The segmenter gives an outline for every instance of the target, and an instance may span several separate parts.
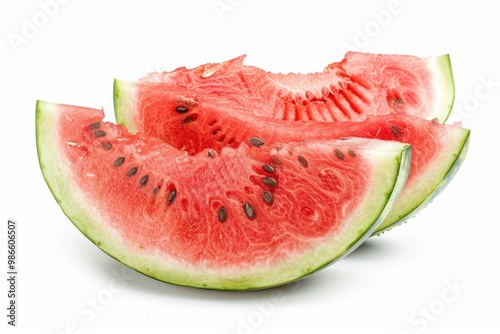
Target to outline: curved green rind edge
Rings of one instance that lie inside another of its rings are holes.
[[[248,291],[268,289],[293,283],[300,280],[304,279],[309,276],[332,265],[348,255],[356,249],[373,234],[376,229],[390,211],[397,198],[404,187],[410,170],[411,154],[411,145],[404,145],[400,155],[395,157],[394,161],[397,165],[397,171],[392,184],[389,188],[392,190],[384,196],[387,200],[384,206],[378,211],[371,211],[370,214],[377,219],[365,223],[366,228],[358,233],[358,237],[353,239],[344,249],[338,251],[339,255],[319,265],[315,268],[296,277],[274,284],[256,286],[250,282],[250,284],[240,284],[236,282],[228,282],[224,283],[219,286],[196,286],[173,282],[169,282],[160,277],[156,277],[132,267],[131,268],[160,281],[181,286],[201,288],[209,290],[240,291],[244,290]],[[395,166],[387,166],[387,168],[383,168],[388,173]],[[274,273],[273,271],[260,274],[263,276],[268,276]],[[380,194],[373,196],[379,199]]]
[[[457,173],[464,161],[468,151],[470,140],[470,130],[465,130],[466,132],[460,149],[456,155],[456,159],[451,163],[449,168],[445,176],[428,197],[420,204],[413,210],[411,211],[403,217],[391,224],[387,226],[382,226],[385,224],[382,223],[379,228],[375,231],[373,235],[379,236],[388,231],[406,222],[415,216],[423,209],[435,199],[446,187],[451,181]]]
[[[117,123],[123,125],[128,129],[130,133],[135,133],[138,131],[136,123],[133,119],[133,110],[135,110],[134,104],[136,103],[135,98],[136,83],[131,82],[123,80],[114,79],[113,90],[113,94],[114,112]]]
[[[348,244],[344,251],[336,258],[320,265],[315,269],[295,278],[272,285],[255,287],[257,286],[239,285],[241,286],[226,285],[219,287],[213,287],[195,286],[178,283],[168,282],[158,277],[151,276],[132,267],[131,268],[156,280],[179,286],[200,288],[208,290],[239,291],[252,291],[270,289],[285,285],[291,284],[302,280],[336,263],[354,251],[364,242],[373,235],[373,233],[390,211],[397,198],[404,187],[409,173],[411,161],[411,146],[406,144],[404,148],[401,152],[400,156],[394,157],[398,165],[398,171],[393,183],[391,192],[387,197],[386,205],[378,213],[378,218],[370,224],[368,224],[369,228],[364,231],[358,237]]]
[[[437,103],[434,107],[437,112],[436,117],[441,124],[445,123],[451,113],[455,98],[455,86],[451,63],[449,54],[445,54],[437,57],[430,57],[431,71],[435,76],[434,83],[435,81],[435,88],[437,91],[437,96],[438,100]]]
[[[353,216],[354,223],[347,226],[335,238],[340,238],[341,244],[335,244],[333,239],[325,242],[313,250],[300,255],[301,262],[290,262],[279,266],[267,268],[258,268],[242,278],[233,279],[220,272],[202,272],[190,269],[187,264],[166,263],[149,255],[143,255],[130,252],[116,231],[111,230],[100,223],[103,219],[93,208],[85,206],[85,199],[73,183],[57,150],[58,138],[55,124],[57,120],[57,105],[48,102],[38,101],[36,107],[36,137],[38,158],[44,178],[56,200],[64,213],[81,232],[98,247],[113,258],[136,271],[150,277],[170,284],[216,290],[255,290],[284,285],[305,277],[332,264],[350,253],[372,234],[388,212],[402,189],[408,175],[411,155],[410,146],[401,144],[393,147],[378,168],[380,178],[375,180],[375,187],[364,206],[360,207]],[[285,279],[279,277],[284,274],[290,276]],[[314,258],[327,259],[321,262]],[[288,274],[292,270],[293,276]]]
[[[59,193],[55,190],[62,186],[58,186],[52,182],[49,182],[50,177],[45,173],[46,167],[43,157],[42,150],[48,150],[53,148],[48,145],[43,149],[45,139],[43,133],[41,126],[38,124],[43,124],[47,122],[44,113],[42,113],[42,109],[43,101],[36,101],[36,141],[37,155],[40,168],[42,172],[44,179],[57,203],[60,204],[62,199]]]
[[[48,113],[43,110],[52,107],[56,104],[38,100],[36,103],[36,146],[39,165],[44,179],[50,191],[64,213],[73,223],[77,229],[96,245],[99,246],[99,238],[92,238],[85,228],[85,224],[80,224],[74,223],[81,217],[90,217],[87,211],[82,209],[81,211],[69,212],[69,210],[65,210],[64,203],[65,199],[75,197],[69,184],[67,175],[62,168],[56,147],[52,142],[51,137],[57,136],[56,132],[52,131],[50,124],[54,122],[54,118]]]

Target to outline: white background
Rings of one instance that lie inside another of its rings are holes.
[[[0,286],[0,332],[17,333],[276,333],[500,333],[499,225],[498,137],[500,93],[500,75],[498,37],[500,26],[497,10],[490,1],[373,0],[355,1],[266,1],[262,0],[132,1],[60,0],[58,7],[47,7],[51,15],[44,14],[44,1],[2,1],[0,8],[0,57],[1,193],[0,266],[6,277],[6,225],[8,217],[16,219],[19,227],[18,327],[7,326],[7,281],[2,278]],[[344,56],[342,45],[369,52],[414,54],[420,57],[450,53],[456,85],[456,96],[453,118],[472,130],[471,145],[466,161],[454,180],[436,200],[410,222],[380,237],[372,238],[357,251],[338,263],[294,285],[270,290],[243,293],[207,291],[178,287],[155,281],[124,267],[91,244],[62,213],[46,186],[38,165],[35,144],[35,103],[37,99],[95,107],[103,107],[112,121],[112,78],[136,79],[152,70],[170,70],[183,65],[190,67],[247,54],[246,64],[256,65],[271,71],[317,71]],[[216,4],[229,6],[223,13],[216,10]],[[389,9],[393,10],[389,16],[381,14]],[[25,27],[35,23],[35,30]]]

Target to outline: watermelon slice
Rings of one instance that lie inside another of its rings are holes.
[[[400,141],[412,145],[412,157],[410,174],[404,189],[390,213],[374,233],[379,234],[406,221],[429,203],[450,182],[466,156],[469,139],[469,130],[457,126],[445,125],[411,116],[404,113],[387,113],[377,116],[365,116],[365,120],[336,122],[286,121],[259,117],[250,111],[254,109],[251,100],[246,104],[218,95],[180,89],[172,90],[173,83],[132,82],[115,80],[115,115],[127,128],[137,130],[161,139],[174,146],[191,154],[195,154],[204,149],[212,148],[219,152],[225,146],[236,147],[241,143],[248,143],[250,138],[257,137],[267,143],[295,141],[306,139],[337,139],[348,136]]]
[[[406,55],[380,55],[356,52],[349,52],[342,61],[328,65],[323,72],[310,74],[291,73],[287,74],[270,73],[256,67],[243,65],[243,56],[221,63],[206,64],[193,69],[179,68],[172,72],[152,73],[141,80],[141,84],[152,83],[162,83],[166,92],[180,90],[189,91],[203,95],[210,94],[228,99],[250,107],[249,110],[256,116],[281,120],[350,121],[361,121],[368,115],[377,115],[402,112],[430,120],[435,119],[442,123],[447,119],[454,101],[454,84],[449,55],[424,58]],[[130,119],[121,119],[122,123],[133,124]],[[132,116],[125,112],[120,112],[121,117]]]
[[[243,144],[236,149],[223,148],[220,153],[206,149],[193,157],[155,138],[139,134],[131,135],[124,126],[104,122],[102,110],[37,101],[36,110],[37,149],[42,173],[52,193],[64,212],[80,231],[102,250],[119,261],[148,276],[173,284],[211,289],[260,289],[284,284],[308,275],[345,256],[370,235],[388,212],[404,184],[408,172],[410,155],[409,145],[388,141],[360,139],[291,142],[273,145],[258,143],[255,138],[250,146]]]

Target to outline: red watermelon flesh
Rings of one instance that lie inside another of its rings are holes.
[[[153,73],[142,79],[141,83],[163,83],[165,91],[187,90],[224,97],[251,106],[248,110],[257,116],[282,120],[349,121],[363,120],[368,115],[377,115],[402,112],[430,120],[435,119],[444,123],[450,112],[454,98],[454,84],[448,55],[423,58],[406,55],[388,55],[348,52],[342,61],[330,64],[321,72],[304,74],[294,73],[284,74],[267,72],[257,67],[243,65],[243,56],[221,63],[205,64],[193,69],[179,68],[171,72]]]
[[[124,126],[103,122],[103,110],[56,104],[39,101],[37,105],[37,146],[40,164],[45,179],[61,208],[81,232],[108,254],[127,265],[151,277],[175,284],[214,289],[255,289],[279,285],[305,276],[346,255],[371,234],[389,210],[405,182],[409,163],[408,145],[387,141],[359,139],[291,142],[250,146],[243,144],[236,149],[222,148],[219,153],[209,149],[192,156],[154,137],[141,134],[131,135]]]
[[[460,166],[467,152],[469,131],[458,126],[445,125],[411,116],[404,113],[389,113],[379,116],[366,116],[363,121],[323,122],[299,121],[292,122],[258,117],[251,112],[254,108],[251,103],[243,105],[237,101],[223,97],[183,90],[168,91],[164,83],[127,82],[115,81],[115,108],[116,118],[124,123],[127,128],[135,129],[161,139],[174,146],[193,155],[208,148],[220,151],[224,146],[237,147],[242,143],[249,143],[249,138],[256,137],[269,144],[307,139],[338,139],[344,137],[361,137],[397,141],[412,144],[412,154],[411,169],[406,186],[389,215],[377,229],[378,233],[403,222],[424,206],[448,184]]]

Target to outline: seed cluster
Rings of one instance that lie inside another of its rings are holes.
[[[100,129],[102,124],[99,122],[94,122],[89,125],[89,129],[92,130],[93,136],[96,138],[101,138],[106,136],[108,134],[106,132]],[[132,178],[136,176],[139,172],[141,166],[131,166],[126,172],[126,177]],[[175,199],[177,195],[177,190],[174,188],[169,191],[166,199],[167,205],[170,205]],[[118,168],[125,164],[126,158],[123,156],[119,156],[112,163],[113,167]],[[141,188],[146,186],[149,182],[150,178],[148,174],[146,174],[141,176],[138,183]],[[104,140],[101,143],[101,148],[106,151],[113,149],[113,145],[110,141]],[[157,195],[162,185],[157,185],[152,189],[153,196]],[[184,111],[181,107],[179,112],[183,112],[187,111],[186,106]]]
[[[272,163],[265,163],[261,165],[262,172],[268,173],[260,179],[265,188],[262,193],[262,199],[266,205],[274,205],[275,199],[272,190],[278,187],[278,182],[275,176],[276,168],[283,164],[281,159],[276,155],[271,155],[270,159]],[[89,128],[92,132],[95,138],[101,138],[107,136],[106,132],[102,130],[100,121],[89,124]],[[244,213],[248,219],[253,220],[256,218],[257,214],[254,206],[248,202],[244,202],[242,208]],[[220,223],[225,223],[229,217],[227,207],[223,205],[217,210],[217,217]],[[171,205],[175,200],[177,196],[177,191],[175,187],[170,187],[166,199],[167,205]],[[127,177],[134,178],[140,172],[140,166],[131,166],[125,173]],[[259,148],[266,144],[262,139],[255,137],[251,137],[248,142],[253,146]],[[146,187],[150,180],[149,174],[143,174],[138,181],[139,187]],[[126,157],[120,156],[113,161],[113,167],[118,168],[125,164]],[[298,155],[296,161],[304,168],[309,168],[309,163],[304,156]],[[113,149],[113,145],[110,141],[104,140],[101,143],[102,149],[107,151]],[[338,159],[343,160],[347,157],[340,149],[334,149],[334,154]],[[177,106],[176,111],[181,114],[186,113],[189,109],[184,106]],[[156,196],[160,190],[161,185],[159,184],[152,189],[153,196]],[[194,120],[188,115],[183,121],[185,124]],[[215,158],[215,153],[208,150],[207,155],[211,158]],[[353,157],[357,156],[354,151],[348,149],[348,154]],[[393,125],[392,130],[395,135],[399,129],[395,130]],[[279,152],[284,147],[276,147]]]
[[[275,177],[269,176],[271,175],[267,175],[260,178],[263,186],[268,187],[262,193],[262,200],[268,205],[272,205],[274,202],[274,197],[271,191],[271,189],[278,187],[278,182]],[[242,208],[244,213],[248,219],[253,220],[255,219],[257,215],[255,207],[249,202],[244,202]],[[226,206],[221,206],[218,210],[217,214],[219,222],[223,223],[227,221],[228,217],[228,212]],[[248,141],[251,145],[258,148],[263,146],[265,144],[263,140],[259,138],[255,137],[251,137]],[[272,174],[276,172],[276,167],[268,163],[266,163],[261,166],[262,171],[268,174]],[[281,162],[277,156],[272,156],[271,158],[273,165],[281,165]],[[211,156],[211,155],[209,150],[208,155]]]

